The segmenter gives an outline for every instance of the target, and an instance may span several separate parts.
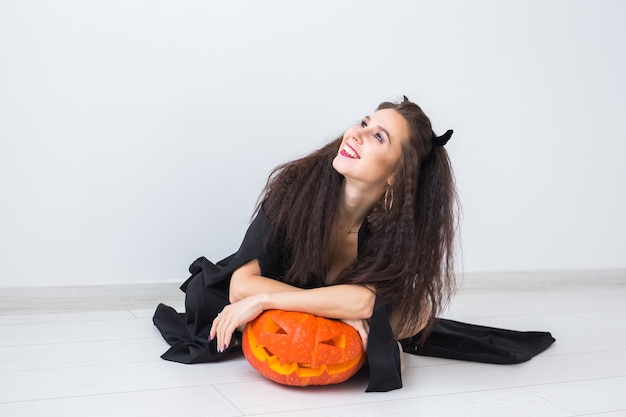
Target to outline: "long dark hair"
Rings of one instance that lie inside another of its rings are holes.
[[[376,109],[394,109],[409,123],[409,140],[404,142],[402,155],[396,169],[394,180],[387,194],[393,203],[380,201],[366,218],[370,236],[354,264],[339,275],[333,284],[355,283],[375,286],[377,296],[386,300],[394,312],[402,317],[402,329],[395,329],[397,333],[414,328],[421,323],[421,318],[428,317],[427,330],[431,327],[434,318],[448,301],[455,288],[453,265],[455,232],[457,228],[457,196],[453,173],[447,151],[442,147],[433,147],[433,132],[430,121],[419,106],[406,98],[400,103],[383,102]],[[285,281],[299,287],[308,288],[324,285],[328,264],[327,247],[336,210],[343,177],[331,166],[342,140],[341,136],[307,156],[277,167],[272,173],[260,199],[270,216],[274,226],[284,234],[286,267]]]

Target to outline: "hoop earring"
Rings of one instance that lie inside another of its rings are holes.
[[[389,211],[392,209],[393,205],[393,190],[389,185],[386,189],[384,197],[384,209],[385,211]],[[391,195],[389,192],[390,188],[391,190]]]

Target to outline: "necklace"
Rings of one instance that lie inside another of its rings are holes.
[[[337,223],[337,226],[342,230],[350,234],[354,233],[358,233],[359,230],[353,230],[349,228],[344,227]]]

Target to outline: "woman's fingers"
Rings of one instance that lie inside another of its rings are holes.
[[[369,330],[370,330],[368,321],[364,319],[358,319],[354,320],[341,320],[351,326],[357,331],[361,338],[364,350],[367,350],[368,338]]]
[[[214,325],[216,325],[217,349],[218,352],[224,352],[230,344],[231,338],[232,340],[232,335],[236,327],[232,325],[232,317],[228,313],[226,308],[219,314],[214,321]]]
[[[357,331],[361,337],[364,351],[367,351],[368,337],[369,329],[367,329],[363,326],[359,327],[361,328],[357,328]]]
[[[209,336],[209,341],[216,337],[217,349],[218,352],[223,352],[230,345],[233,334],[237,329],[242,327],[251,320],[257,317],[262,311],[256,298],[252,296],[232,304],[227,305],[218,315],[213,321]]]
[[[228,319],[223,312],[219,312],[217,316],[213,321],[212,326],[210,330],[209,337],[209,342],[216,338],[217,351],[221,353],[229,346],[234,330],[230,330],[231,326]]]

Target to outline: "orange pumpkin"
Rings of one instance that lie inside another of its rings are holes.
[[[340,321],[328,319],[301,312],[289,312],[278,310],[268,310],[247,325],[243,333],[242,346],[245,357],[252,366],[265,377],[277,383],[295,386],[339,384],[354,375],[364,363],[365,357],[360,336],[354,328]]]

